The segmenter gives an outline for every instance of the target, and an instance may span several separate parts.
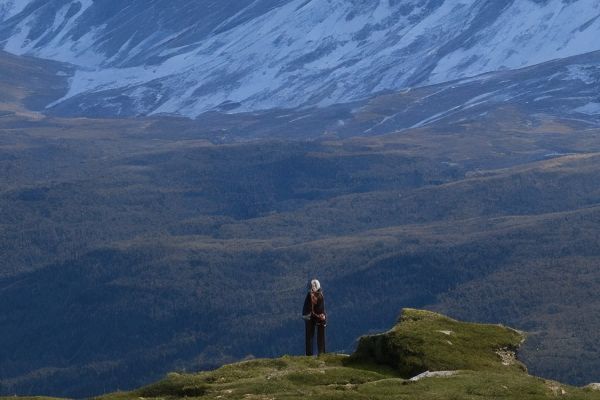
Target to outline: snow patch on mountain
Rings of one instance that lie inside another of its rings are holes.
[[[596,65],[587,65],[574,65],[569,67],[568,79],[577,79],[587,84],[600,83],[600,74]]]
[[[551,0],[542,5],[532,1],[515,1],[491,24],[479,32],[483,40],[479,40],[471,46],[461,47],[439,60],[429,79],[430,83],[442,82],[458,77],[471,76],[492,70],[513,69],[535,64],[554,59],[563,58],[598,50],[600,43],[597,39],[600,34],[600,3],[595,0],[582,0],[569,4],[562,0]],[[590,20],[589,15],[597,15]]]
[[[77,65],[97,65],[105,59],[103,55],[91,50],[97,32],[107,27],[105,26],[91,27],[87,28],[87,32],[74,41],[70,35],[77,29],[81,16],[94,4],[93,0],[79,0],[68,2],[58,8],[54,13],[50,14],[52,20],[46,20],[44,34],[33,35],[33,31],[39,31],[39,15],[44,9],[38,8],[22,20],[13,31],[13,35],[4,42],[4,50],[19,55],[28,54],[43,58],[67,62]]]
[[[600,115],[600,103],[595,102],[591,102],[583,106],[576,108],[575,111],[585,114],[590,115]]]
[[[7,20],[24,10],[26,6],[30,4],[34,0],[3,0],[0,4],[0,22]]]

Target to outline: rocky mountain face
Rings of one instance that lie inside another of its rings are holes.
[[[69,92],[52,107],[68,101],[72,113],[101,115],[178,114],[194,117],[207,110],[248,111],[277,107],[320,106],[360,99],[385,90],[427,85],[499,70],[517,68],[600,49],[597,38],[600,33],[600,6],[595,0],[501,1],[457,0],[384,0],[368,2],[353,0],[234,0],[220,1],[164,0],[102,1],[80,0],[5,0],[0,11],[0,44],[6,51],[73,63],[80,67],[72,78]]]

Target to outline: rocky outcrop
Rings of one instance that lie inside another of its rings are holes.
[[[523,333],[500,325],[489,325],[460,322],[436,313],[422,310],[404,309],[397,325],[387,332],[381,334],[365,336],[360,339],[356,352],[350,358],[357,362],[371,362],[388,365],[394,368],[406,379],[425,373],[460,370],[507,369],[511,368],[526,371],[525,366],[516,359],[515,351],[523,341]]]

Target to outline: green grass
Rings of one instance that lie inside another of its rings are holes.
[[[161,381],[134,391],[110,394],[96,400],[203,398],[208,399],[399,399],[423,400],[442,399],[505,399],[533,400],[559,397],[565,399],[600,399],[600,392],[573,387],[531,376],[520,362],[507,363],[496,353],[500,349],[516,349],[525,337],[519,332],[503,326],[478,324],[460,322],[432,312],[406,309],[399,323],[391,330],[385,333],[361,338],[358,349],[353,355],[329,354],[317,358],[284,356],[277,359],[258,359],[227,365],[213,371],[190,374],[170,374]],[[414,382],[403,378],[410,368],[434,370],[458,370],[454,376],[426,378]]]
[[[516,350],[524,339],[523,334],[515,330],[501,326],[460,322],[432,312],[410,309],[405,309],[399,323],[391,330],[383,334],[366,336],[361,338],[356,352],[352,355],[351,360],[359,362],[371,361],[376,363],[388,365],[394,368],[404,377],[411,377],[425,371],[460,370],[480,370],[506,368],[525,370],[523,365],[509,357],[505,360],[508,365],[504,365],[498,352],[501,351],[509,356]]]

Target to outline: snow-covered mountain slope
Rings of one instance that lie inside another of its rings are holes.
[[[379,94],[367,99],[323,107],[290,110],[282,109],[224,115],[223,113],[205,113],[194,121],[201,127],[195,132],[210,133],[223,140],[237,140],[247,138],[292,138],[343,137],[381,135],[400,131],[425,130],[439,131],[445,134],[463,132],[469,136],[484,130],[499,132],[513,131],[534,132],[564,132],[571,130],[582,133],[600,128],[600,50],[515,70],[499,71],[439,84]],[[549,153],[562,151],[559,147],[550,147],[535,156],[542,158]],[[72,109],[68,101],[55,110],[68,115]]]
[[[572,122],[584,127],[600,127],[600,50],[585,54],[547,62],[515,70],[499,71],[430,86],[375,96],[354,109],[355,119],[360,120],[366,115],[379,114],[379,122],[366,129],[364,133],[378,134],[413,128],[466,125],[477,121],[492,125],[506,117],[507,109],[515,110],[528,121],[526,123],[530,129],[541,121],[552,119]]]
[[[1,0],[0,44],[9,52],[71,62],[81,67],[72,79],[70,90],[63,99],[77,114],[116,115],[173,113],[191,116],[213,109],[245,111],[278,107],[321,106],[363,98],[383,90],[426,85],[497,70],[517,68],[600,49],[600,3],[596,0],[387,0],[372,1],[348,0],[132,0],[125,2],[114,0]]]

